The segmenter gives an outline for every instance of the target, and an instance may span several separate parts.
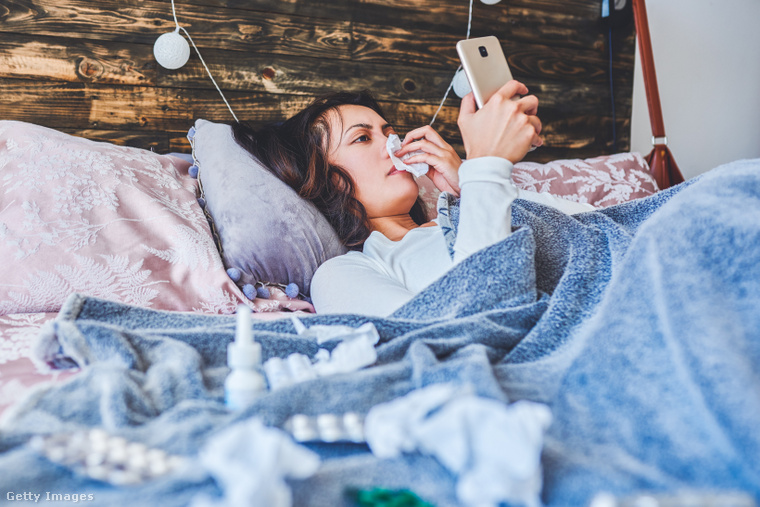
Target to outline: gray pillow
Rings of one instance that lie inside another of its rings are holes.
[[[313,204],[299,197],[295,191],[276,177],[248,152],[236,143],[230,126],[198,119],[188,135],[191,141],[206,208],[221,243],[222,257],[226,267],[240,269],[241,277],[237,282],[240,286],[259,283],[297,284],[302,294],[308,295],[313,274],[321,263],[346,251],[334,230]]]

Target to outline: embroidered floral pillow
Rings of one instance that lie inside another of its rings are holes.
[[[596,207],[606,207],[654,194],[659,190],[646,161],[636,152],[609,155],[586,159],[558,160],[543,164],[528,162],[521,162],[515,165],[513,172],[513,180],[519,188],[539,192],[546,192],[572,201],[592,204]]]
[[[139,149],[94,142],[28,123],[0,120],[0,257],[4,262],[0,283],[0,314],[58,311],[68,295],[74,292],[157,309],[232,314],[243,295],[226,274],[213,241],[207,221],[196,199],[197,181],[187,175],[188,162]]]
[[[639,153],[632,152],[609,155],[586,159],[558,160],[543,164],[531,162],[522,162],[515,164],[512,175],[514,182],[518,188],[539,192],[546,192],[575,202],[588,203],[596,207],[606,207],[654,194],[659,190],[646,162]],[[420,195],[424,202],[429,216],[435,216],[437,197],[439,192],[427,177],[419,178]]]

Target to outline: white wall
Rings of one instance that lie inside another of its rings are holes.
[[[738,159],[760,157],[760,0],[646,0],[647,10],[660,95],[668,144],[685,178],[689,179],[723,163]],[[631,141],[631,150],[646,154],[651,150],[651,131],[642,75],[637,53],[634,80]]]

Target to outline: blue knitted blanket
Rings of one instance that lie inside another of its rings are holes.
[[[226,347],[235,334],[233,318],[153,311],[73,294],[57,318],[41,355],[49,364],[81,366],[82,372],[63,384],[35,393],[6,420],[0,438],[0,482],[2,491],[95,493],[99,505],[186,505],[199,493],[220,497],[224,488],[204,474],[177,475],[136,486],[115,487],[87,478],[40,456],[27,443],[34,436],[94,427],[192,459],[209,437],[234,423],[255,416],[270,426],[281,427],[291,414],[366,412],[372,407],[428,385],[446,382],[471,386],[477,395],[507,403],[523,399],[547,403],[553,414],[542,457],[544,477],[543,502],[549,505],[586,505],[600,491],[623,496],[642,492],[711,491],[740,490],[760,499],[760,249],[760,159],[732,163],[645,199],[571,217],[537,204],[517,200],[513,210],[513,235],[465,260],[387,319],[338,314],[301,318],[306,326],[374,322],[380,335],[377,364],[356,372],[322,377],[267,394],[243,412],[231,414],[224,408],[222,384],[226,374]],[[294,506],[351,505],[346,490],[371,487],[409,488],[436,506],[456,505],[455,478],[432,457],[417,453],[380,461],[363,445],[327,444],[311,446],[324,461],[311,478],[291,481]],[[264,359],[298,352],[313,358],[319,347],[314,339],[299,337],[289,319],[254,322],[254,338],[262,343]]]

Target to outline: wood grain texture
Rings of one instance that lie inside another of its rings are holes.
[[[19,35],[14,35],[12,42],[6,38],[0,39],[0,77],[13,78],[24,78],[38,80],[57,80],[75,82],[105,83],[143,86],[156,85],[157,79],[156,66],[150,46],[119,43],[104,43],[73,38]]]
[[[378,90],[386,100],[433,103],[441,97],[453,74],[450,70],[429,70],[421,73],[418,68],[407,66],[372,64],[339,60],[318,60],[270,55],[237,59],[227,51],[206,51],[206,58],[213,76],[225,91],[248,91],[315,96],[337,89],[357,90],[361,89]],[[168,71],[156,65],[150,47],[143,45],[44,37],[40,39],[20,34],[13,43],[0,40],[0,77],[38,79],[46,78],[67,81],[105,84],[214,89],[199,59],[191,60],[180,72]],[[512,65],[513,73],[532,87],[532,93],[537,94],[544,105],[554,107],[555,99],[562,97],[561,104],[571,99],[581,105],[590,102],[607,88],[607,75],[599,68],[597,78],[581,63],[536,61],[531,54],[522,59],[528,65],[538,67],[535,72],[523,71],[520,76],[520,67]],[[544,84],[534,75],[543,74],[568,76],[561,83]],[[563,73],[545,71],[562,66]]]
[[[348,21],[314,19],[238,9],[211,10],[204,6],[188,5],[181,7],[178,16],[181,26],[187,30],[199,48],[211,47],[249,52],[256,51],[272,54],[297,54],[303,56],[349,59],[350,34]],[[4,0],[5,11],[0,13],[0,32],[10,33],[59,36],[65,33],[68,37],[106,41],[153,44],[158,35],[175,30],[170,3],[145,0],[121,2],[110,0]]]
[[[281,120],[305,106],[313,97],[339,89],[372,89],[402,133],[431,121],[459,63],[453,45],[465,35],[469,2],[456,0],[189,0],[176,3],[180,24],[189,31],[238,117],[255,125]],[[186,66],[173,72],[156,65],[151,49],[158,35],[174,29],[170,3],[156,0],[4,0],[0,6],[0,118],[33,122],[96,139],[158,150],[187,150],[186,131],[196,118],[231,122],[231,116],[195,53]],[[617,144],[613,146],[607,30],[600,21],[597,0],[512,0],[491,6],[474,2],[472,36],[496,34],[501,40],[515,76],[540,98],[540,115],[544,123],[545,147],[528,155],[533,160],[585,157],[628,149],[635,41],[632,26],[615,32],[612,37]],[[459,99],[451,93],[434,125],[459,151],[463,150],[456,126]]]

